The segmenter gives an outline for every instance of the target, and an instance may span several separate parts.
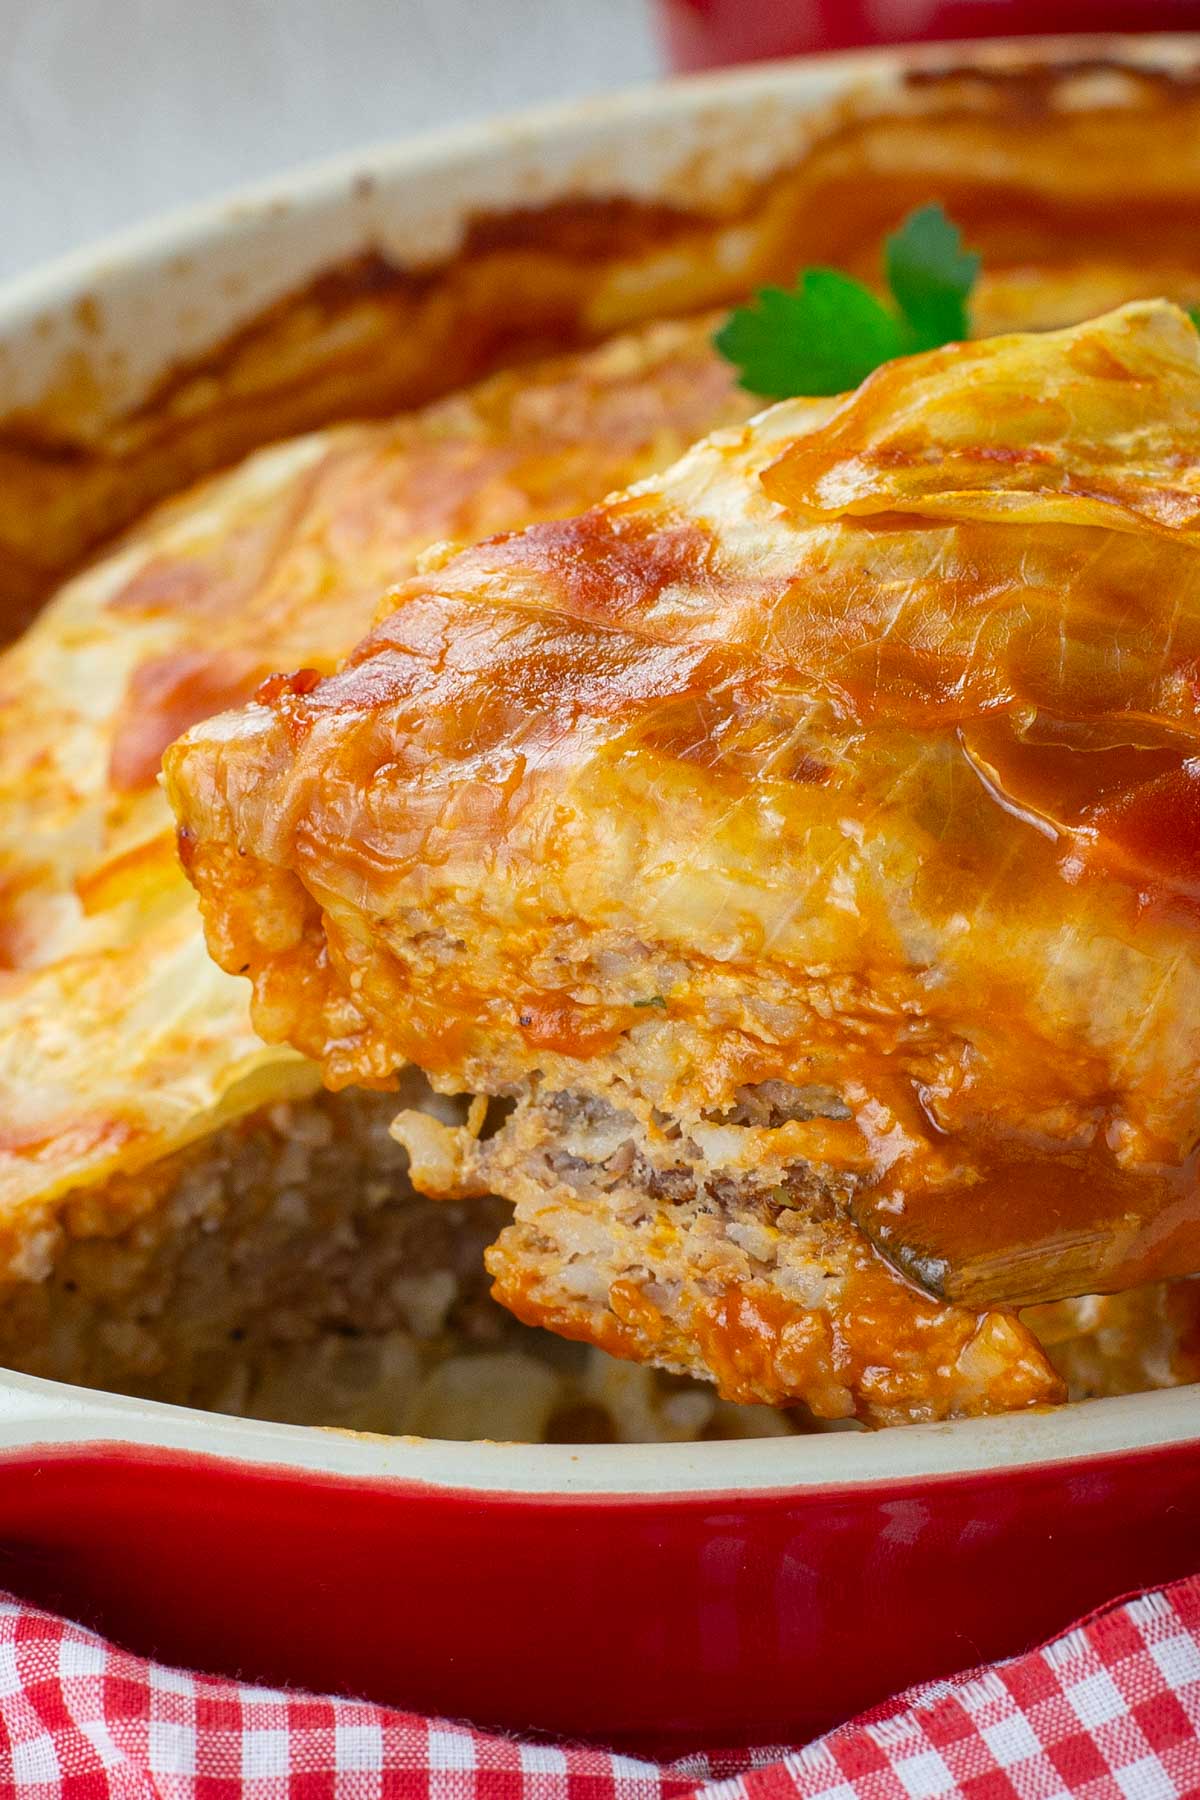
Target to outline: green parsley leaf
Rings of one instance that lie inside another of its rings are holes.
[[[913,348],[924,350],[965,338],[969,331],[967,301],[982,263],[979,254],[963,250],[961,233],[937,204],[916,209],[885,242],[885,273],[892,293],[913,334]]]
[[[741,386],[770,399],[800,394],[836,394],[856,386],[879,363],[901,353],[897,321],[865,286],[834,269],[805,270],[795,291],[771,287],[758,290],[757,305],[736,309],[713,339],[718,351],[741,369]]]
[[[666,1009],[667,1002],[664,996],[656,995],[648,998],[639,999],[632,1002],[633,1008],[648,1008],[652,1007]]]
[[[718,352],[739,368],[740,386],[769,399],[842,393],[858,385],[874,368],[895,357],[967,336],[967,300],[979,269],[980,257],[963,249],[960,233],[937,204],[915,210],[885,242],[885,270],[894,305],[888,307],[868,287],[842,272],[820,268],[804,270],[794,289],[761,288],[750,305],[735,309],[713,338]]]
[[[1189,318],[1197,330],[1200,331],[1200,305],[1186,308]]]

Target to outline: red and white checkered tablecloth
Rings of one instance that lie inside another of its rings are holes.
[[[694,1794],[713,1800],[923,1800],[960,1793],[978,1800],[1200,1796],[1200,1576],[1105,1608],[1035,1652],[914,1689],[803,1748],[726,1752],[659,1765],[593,1749],[518,1741],[369,1704],[271,1689],[174,1670],[121,1651],[90,1630],[0,1596],[0,1794],[27,1800],[88,1800],[105,1795],[156,1800],[314,1800],[323,1795],[349,1800],[674,1800]]]

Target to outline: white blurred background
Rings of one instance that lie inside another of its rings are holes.
[[[533,103],[598,92],[649,78],[661,69],[646,0],[0,0],[0,279],[143,217],[345,149]]]

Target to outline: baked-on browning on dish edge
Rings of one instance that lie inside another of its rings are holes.
[[[486,1124],[483,1099],[457,1131],[410,1111],[398,1123],[418,1187],[435,1194],[502,1193],[517,1210],[489,1257],[499,1296],[523,1318],[716,1381],[736,1399],[804,1399],[818,1414],[889,1423],[1054,1400],[1062,1388],[1018,1308],[1193,1268],[1200,1001],[1195,759],[1200,341],[1182,312],[1145,302],[1066,332],[955,347],[885,367],[848,400],[787,402],[698,446],[671,470],[573,520],[492,539],[401,584],[340,674],[272,680],[251,707],[196,727],[166,757],[183,852],[220,965],[251,975],[257,1028],[321,1060],[330,1085],[383,1082],[412,1061],[440,1088],[508,1101]],[[1008,1217],[1022,1192],[1037,1203],[998,1244],[979,1223]]]
[[[237,328],[163,371],[148,392],[130,379],[119,325],[109,328],[104,280],[77,303],[83,330],[36,400],[6,398],[11,366],[0,366],[0,639],[8,638],[84,556],[163,497],[270,440],[349,418],[382,417],[462,387],[499,367],[596,342],[651,320],[739,300],[759,282],[790,281],[799,263],[828,263],[873,277],[880,237],[913,207],[940,197],[987,266],[975,313],[975,331],[1021,329],[1027,321],[1063,325],[1129,299],[1160,294],[1200,301],[1194,201],[1200,179],[1200,79],[1185,58],[1123,42],[1121,58],[1032,55],[1013,46],[974,55],[971,62],[864,63],[851,88],[811,72],[824,104],[785,102],[727,80],[698,137],[686,120],[664,165],[663,123],[687,109],[683,93],[658,98],[659,124],[648,132],[641,101],[587,109],[552,161],[523,183],[518,170],[529,149],[506,132],[476,150],[477,164],[451,188],[495,192],[488,165],[513,167],[512,205],[416,212],[385,155],[376,175],[349,174],[338,206],[358,248],[347,260],[314,268],[297,246],[322,242],[322,229],[281,195],[271,230],[307,275],[285,273],[273,304],[235,319]],[[186,268],[195,251],[162,261],[151,315],[177,316],[183,332],[213,309],[213,298]],[[45,351],[36,325],[11,361],[41,365]],[[631,129],[647,146],[631,168],[622,151]]]

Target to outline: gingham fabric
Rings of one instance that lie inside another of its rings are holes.
[[[1100,1611],[1048,1645],[1014,1660],[915,1689],[804,1748],[699,1756],[661,1766],[593,1749],[525,1743],[360,1702],[275,1690],[170,1669],[119,1650],[95,1633],[12,1599],[0,1598],[0,1794],[28,1800],[92,1800],[106,1795],[164,1800],[319,1800],[376,1800],[683,1800],[929,1800],[958,1793],[976,1800],[1200,1797],[1200,1581],[1198,1577]]]

